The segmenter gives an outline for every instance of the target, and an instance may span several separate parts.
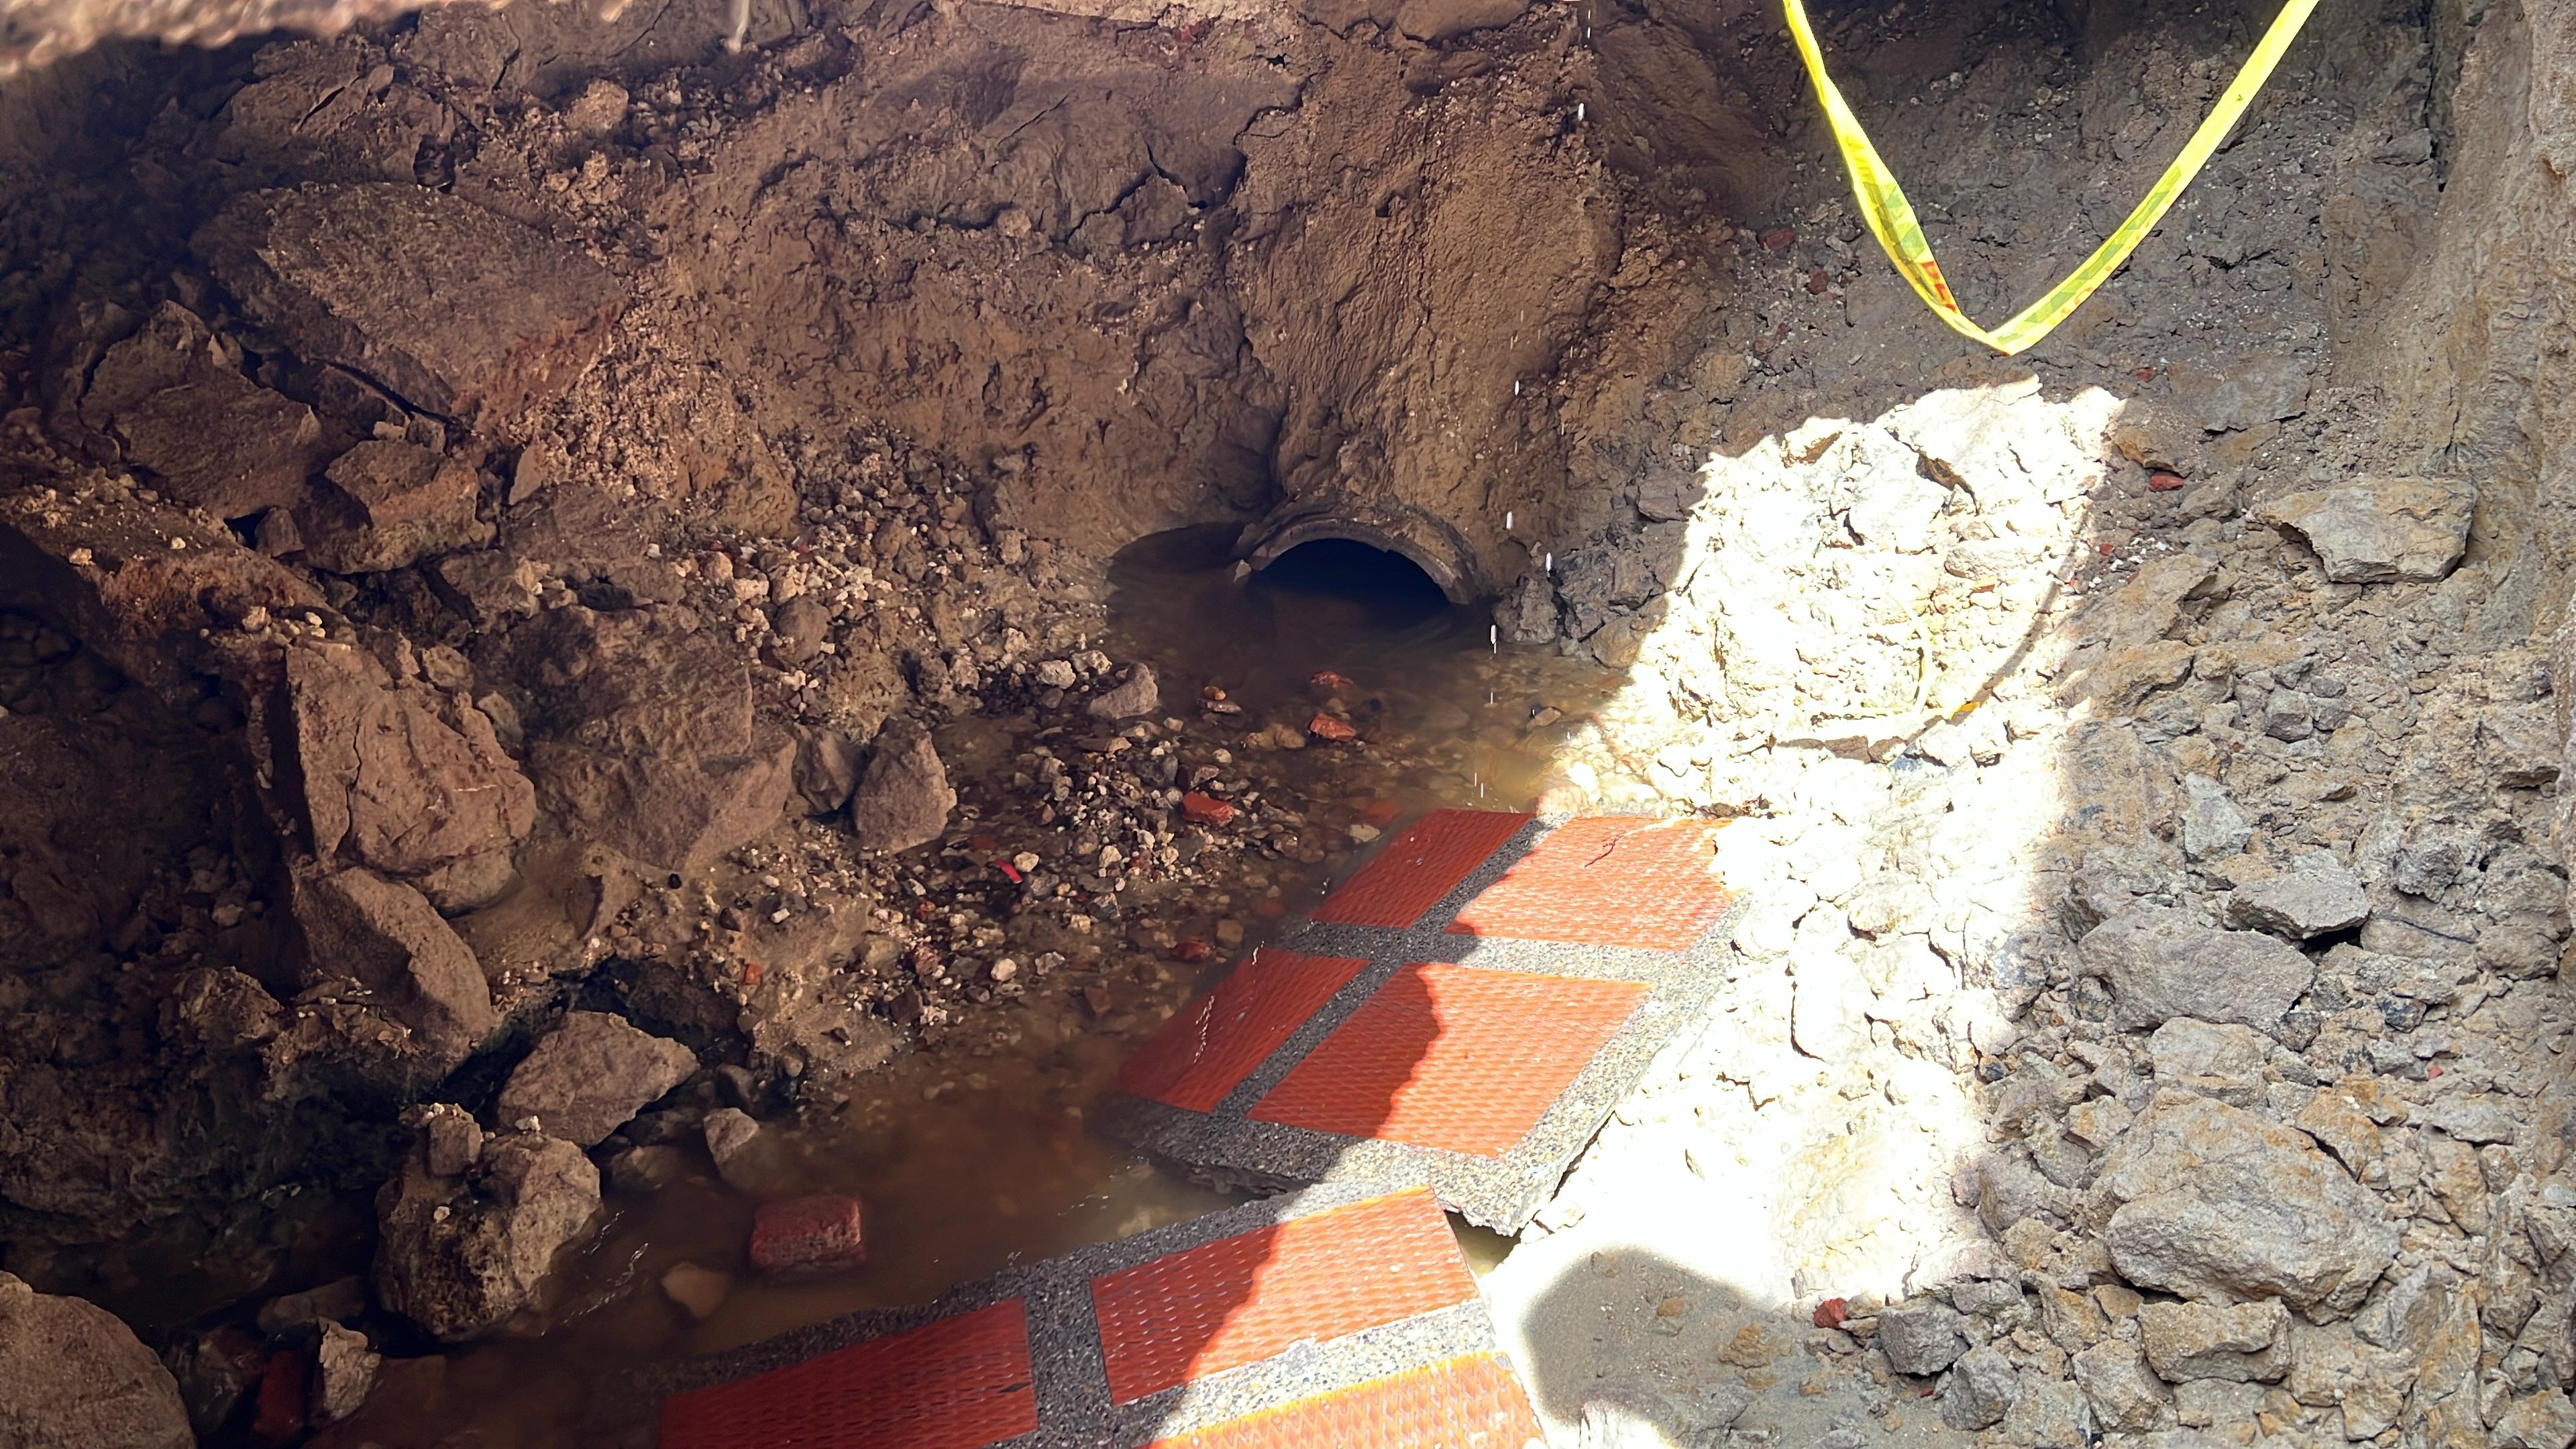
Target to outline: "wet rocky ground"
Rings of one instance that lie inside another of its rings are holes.
[[[609,1365],[731,1343],[1206,1206],[1087,1136],[1081,1109],[1126,1049],[1393,825],[1434,803],[1690,811],[1726,818],[1720,868],[1751,899],[1718,1008],[1657,1067],[1485,1286],[1541,1409],[1573,1444],[2381,1444],[2563,1449],[2576,1440],[2559,783],[2566,731],[2548,313],[2566,283],[2561,117],[2528,74],[2556,19],[2443,6],[2321,35],[2121,278],[2027,359],[1970,359],[1881,266],[1808,131],[1779,177],[1678,145],[1635,79],[1703,53],[1656,18],[1448,15],[1084,32],[1124,109],[1064,81],[1038,15],[760,17],[749,59],[702,64],[722,17],[425,19],[384,33],[99,71],[107,105],[6,219],[0,305],[0,1399],[30,1445],[572,1443]],[[1899,13],[1827,21],[1856,104],[1923,116],[1881,137],[1971,299],[2033,294],[2111,219],[2224,81],[2245,37],[2206,14],[2100,26],[2005,5],[1966,30]],[[1391,498],[1442,517],[1500,604],[1342,653],[1318,603],[1198,565],[1112,570],[1112,545],[1169,523],[1256,520],[1279,485],[1358,508],[1382,464]],[[1460,241],[1549,263],[1421,304],[1440,326],[1359,328],[1310,292],[1406,315],[1411,261]],[[1315,179],[1302,158],[1411,148],[1477,185]],[[1749,113],[1801,114],[1787,67],[1753,66]],[[2033,159],[2071,142],[2100,195]],[[582,45],[640,46],[614,79]]]

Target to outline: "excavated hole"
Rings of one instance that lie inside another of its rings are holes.
[[[2057,336],[2021,360],[1977,356],[1925,314],[1863,231],[1769,7],[1311,4],[1170,23],[1102,21],[1022,7],[753,6],[752,50],[714,60],[725,4],[437,9],[358,36],[223,51],[105,50],[0,84],[0,756],[98,784],[0,798],[0,1268],[111,1305],[186,1369],[208,1444],[249,1442],[247,1368],[311,1350],[309,1327],[262,1326],[261,1305],[354,1274],[389,1372],[345,1437],[574,1444],[618,1371],[777,1332],[1207,1209],[1219,1200],[1129,1160],[1082,1120],[1120,1059],[1211,976],[1311,902],[1384,831],[1434,806],[1595,808],[1791,820],[1838,844],[1818,877],[1930,840],[2004,795],[2070,802],[2024,919],[1940,886],[1939,910],[1800,959],[1888,978],[1888,1007],[1821,1084],[1812,1043],[1788,1044],[1794,984],[1757,932],[1735,1021],[1782,1057],[1698,1069],[1706,1099],[1653,1117],[1713,1132],[1786,1098],[1810,1158],[1764,1159],[1746,1127],[1695,1176],[1815,1240],[1763,1292],[1893,1296],[1888,1256],[1954,1224],[1954,1142],[1994,1135],[1953,1078],[2016,1060],[1991,1048],[2007,1005],[2061,1036],[2102,1028],[2108,992],[2063,976],[2070,895],[2172,894],[2206,886],[2178,857],[2169,799],[2101,782],[2234,775],[2271,735],[2203,729],[2227,710],[2360,698],[2376,643],[2324,664],[2246,666],[2333,586],[2280,584],[2247,514],[2266,498],[2361,470],[2487,480],[2472,564],[2500,578],[2399,612],[2503,652],[2538,626],[2555,572],[2511,571],[2545,428],[2449,373],[2522,378],[2467,322],[2509,307],[2464,289],[2478,269],[2436,257],[2445,189],[2517,216],[2558,198],[2500,159],[2520,71],[2462,56],[2478,31],[2458,6],[2325,18],[2149,245]],[[1817,5],[1837,76],[1921,211],[1972,314],[1996,321],[2070,268],[2156,174],[2267,18],[2238,7],[1966,1]],[[290,691],[270,650],[321,638],[383,668],[405,738],[481,738],[535,784],[533,812],[504,843],[517,883],[440,902],[487,979],[489,1032],[422,1066],[385,1044],[423,1034],[392,978],[355,979],[297,903],[319,841]],[[495,1321],[440,1344],[392,1309],[376,1275],[417,1241],[373,1240],[427,1102],[505,1132],[499,1085],[567,1008],[609,1012],[688,1049],[693,1067],[588,1156],[608,1171],[607,1210]],[[208,230],[240,197],[299,186],[418,188],[536,260],[507,276],[475,271],[475,248],[383,251],[328,279],[344,302],[413,288],[562,367],[506,366],[493,388],[319,324]],[[793,1191],[851,1190],[872,1206],[866,1267],[805,1285],[744,1270],[754,1202]],[[316,478],[362,443],[446,458],[462,502],[425,533],[352,521],[352,494]],[[2195,552],[2224,560],[2144,636],[2146,694],[2061,705],[2135,622],[2071,611]],[[2300,791],[2305,756],[2262,787],[2273,852],[2351,849],[2375,784]],[[2089,733],[2067,762],[1902,821],[1876,798],[2058,750],[2063,711],[2087,708],[2153,737],[2124,754]],[[1636,1306],[1559,1297],[1583,1327],[1530,1367],[1543,1407],[1572,1423],[1628,1352],[1592,1328]],[[957,800],[920,788],[865,824],[841,800],[873,764],[927,729]],[[204,747],[183,821],[128,801],[137,781]],[[1648,1254],[1648,1310],[1743,1292]],[[1840,1429],[1887,1405],[1848,1383],[1776,1411]],[[2529,799],[2477,816],[2480,859],[2542,837]],[[1775,925],[1801,951],[1867,908],[1848,889]],[[758,1151],[718,1164],[705,1125],[728,1111],[765,1123]],[[1902,1208],[1845,1222],[1835,1191],[1876,1172]],[[214,557],[253,582],[164,586],[170,558]],[[2479,678],[2480,701],[2530,703],[2521,664]],[[1931,1101],[1958,1120],[1855,1129],[1868,1115]],[[102,601],[80,570],[156,561]],[[1676,1231],[1753,1245],[1770,1221]],[[1240,813],[1222,827],[1183,813],[1185,791]],[[616,319],[567,275],[615,280]],[[1578,1239],[1578,1191],[1542,1227]]]

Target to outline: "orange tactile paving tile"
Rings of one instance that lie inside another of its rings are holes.
[[[1462,909],[1448,929],[1449,933],[1523,940],[1674,950],[1686,949],[1726,911],[1732,900],[1713,868],[1713,839],[1720,822],[1689,819],[1664,820],[1629,817],[1583,817],[1567,822]]]
[[[1478,1354],[1429,1365],[1154,1442],[1146,1449],[1525,1449],[1545,1442],[1530,1405],[1509,1368],[1492,1354]]]
[[[1251,1118],[1295,1127],[1483,1155],[1504,1153],[1529,1131],[1650,993],[1642,984],[1479,969],[1451,964],[1411,963],[1399,970],[1250,1110]]]
[[[1194,1111],[1208,1112],[1367,965],[1364,960],[1310,955],[1264,946],[1246,963],[1157,1031],[1122,1067],[1115,1082],[1120,1091]]]
[[[974,1449],[1032,1431],[1038,1423],[1023,1300],[1013,1299],[886,1338],[864,1342],[750,1378],[674,1396],[662,1406],[659,1449]]]
[[[1466,1302],[1476,1296],[1476,1286],[1436,1199],[1426,1189],[1413,1189],[1340,1207],[1203,1245],[1095,1278],[1091,1290],[1113,1400],[1131,1403],[1176,1386],[1274,1356],[1302,1339],[1323,1342]]]
[[[1430,813],[1404,831],[1311,914],[1315,921],[1394,928],[1408,928],[1532,818],[1525,814],[1445,809]]]

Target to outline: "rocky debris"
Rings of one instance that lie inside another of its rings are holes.
[[[0,1271],[0,1439],[16,1449],[189,1449],[196,1443],[188,1412],[173,1376],[116,1316],[80,1299],[39,1294],[18,1277]]]
[[[1136,718],[1151,714],[1161,707],[1158,684],[1149,665],[1138,663],[1130,666],[1127,678],[1119,684],[1099,694],[1087,705],[1087,713],[1096,718],[1115,721]]]
[[[312,498],[297,509],[296,524],[305,560],[314,566],[337,573],[376,573],[401,568],[427,557],[477,548],[492,540],[493,527],[476,516],[479,483],[473,468],[408,441],[361,442],[331,462]]]
[[[2289,1366],[2291,1316],[2277,1299],[2224,1306],[2195,1302],[2143,1304],[2137,1315],[2147,1362],[2169,1383],[2211,1378],[2235,1382],[2272,1381],[2283,1377]]]
[[[2358,877],[2328,856],[2320,861],[2295,863],[2292,869],[2265,879],[2240,884],[2225,900],[2225,922],[2233,928],[2263,931],[2297,942],[2356,928],[2368,918],[2372,907]]]
[[[2411,478],[2373,478],[2336,488],[2293,492],[2267,502],[2254,513],[2257,520],[2302,537],[2319,556],[2328,579],[2338,583],[2422,582],[2443,579],[2464,553],[2477,496],[2472,488],[2443,481]]]
[[[600,1143],[648,1104],[668,1092],[698,1068],[695,1056],[678,1042],[644,1033],[620,1017],[598,1012],[569,1011],[512,1072],[496,1101],[495,1113],[505,1125],[516,1126],[534,1119],[533,1129],[587,1149]]]
[[[687,1177],[690,1169],[690,1158],[682,1148],[664,1144],[628,1147],[616,1153],[607,1164],[607,1184],[620,1191],[634,1193],[655,1192]]]
[[[365,1335],[332,1321],[321,1324],[307,1422],[320,1427],[348,1418],[358,1410],[373,1387],[382,1361]]]
[[[1883,1310],[1877,1317],[1877,1342],[1896,1372],[1918,1376],[1931,1376],[1946,1370],[1971,1347],[1962,1333],[1963,1317],[1948,1306],[1936,1302]]]
[[[2269,936],[2249,931],[2226,931],[2201,924],[2179,910],[2137,904],[2095,927],[2081,938],[2080,949],[2085,969],[2108,980],[2119,1025],[2128,1030],[2151,1028],[2174,1016],[2237,1023],[2276,1033],[2284,1016],[2307,990],[2315,974],[2314,964],[2298,951]]]
[[[477,1160],[462,1176],[432,1173],[424,1149],[414,1148],[399,1177],[385,1185],[376,1199],[381,1238],[375,1269],[376,1290],[386,1309],[403,1315],[443,1342],[461,1343],[486,1335],[535,1303],[556,1252],[580,1236],[601,1204],[598,1172],[577,1146],[539,1134],[510,1134],[487,1139]]]
[[[762,1203],[755,1214],[747,1255],[755,1270],[769,1275],[793,1275],[837,1271],[858,1267],[866,1261],[862,1202],[854,1196],[827,1193],[808,1195]]]
[[[859,849],[890,852],[910,849],[940,838],[957,800],[929,732],[905,721],[893,721],[880,732],[850,800],[851,823]],[[1145,676],[1149,692],[1152,680]]]
[[[291,909],[304,938],[311,970],[326,992],[337,982],[350,989],[347,1003],[365,1012],[381,1011],[409,1032],[409,1043],[430,1078],[442,1076],[478,1048],[498,1022],[484,974],[474,956],[419,890],[354,866],[337,871],[307,870],[295,875]]]
[[[254,382],[241,371],[239,349],[220,346],[201,319],[174,303],[164,303],[136,334],[110,347],[91,374],[78,411],[83,425],[113,441],[124,462],[151,472],[171,497],[224,518],[239,518],[297,502],[322,449],[320,424],[310,408]]]
[[[2178,1091],[2159,1091],[2134,1128],[2105,1155],[2082,1210],[2127,1282],[2223,1304],[2276,1296],[2312,1318],[2347,1314],[2360,1303],[2397,1251],[2398,1233],[2384,1205],[2303,1136],[2235,1107]]]
[[[513,854],[535,821],[535,791],[501,746],[487,715],[457,694],[442,693],[414,676],[395,677],[372,655],[352,644],[299,638],[285,649],[286,692],[294,728],[301,803],[315,856],[372,868],[414,884],[443,910],[487,904],[507,890],[514,877]]]
[[[544,796],[577,831],[651,868],[687,873],[776,825],[794,788],[795,742],[785,731],[755,715],[746,661],[708,635],[696,613],[678,605],[600,612],[575,604],[547,612],[535,625],[512,635],[509,667],[514,677],[530,681],[528,768]]]
[[[521,225],[443,192],[395,182],[260,191],[237,197],[198,231],[191,245],[220,282],[256,317],[310,362],[326,362],[376,380],[409,404],[439,414],[505,428],[532,406],[560,394],[592,363],[626,300],[625,286],[598,265]]]

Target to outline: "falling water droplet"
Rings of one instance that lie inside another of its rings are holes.
[[[1545,554],[1544,565],[1545,572],[1552,574],[1553,566],[1553,557],[1552,553]]]
[[[1489,625],[1489,645],[1494,653],[1498,653],[1498,625]]]
[[[1513,512],[1507,510],[1505,521],[1505,526],[1507,533],[1512,529],[1515,516]]]

